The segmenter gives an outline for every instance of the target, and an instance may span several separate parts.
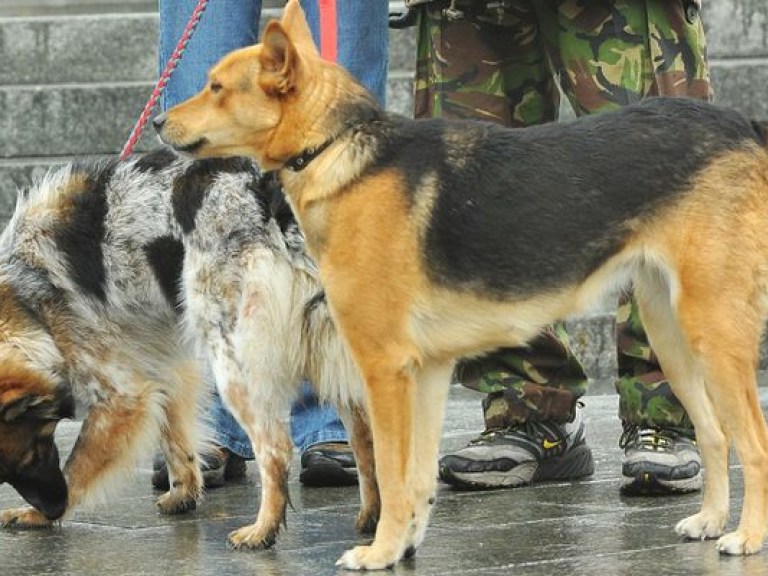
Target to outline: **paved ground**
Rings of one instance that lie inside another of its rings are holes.
[[[589,396],[587,402],[589,437],[598,467],[590,480],[503,491],[464,493],[442,488],[426,541],[414,559],[398,566],[394,574],[563,575],[751,575],[768,574],[768,553],[746,558],[719,557],[712,542],[683,542],[673,532],[674,523],[698,509],[699,495],[664,498],[623,499],[618,495],[620,450],[617,445],[620,429],[616,416],[616,396]],[[352,528],[357,502],[356,488],[303,489],[293,473],[290,488],[294,509],[288,513],[288,526],[274,550],[254,553],[229,551],[224,544],[227,532],[250,521],[256,508],[258,477],[252,465],[247,480],[211,492],[195,513],[182,517],[161,517],[154,510],[148,459],[110,505],[77,513],[59,528],[41,532],[0,531],[0,575],[9,576],[89,574],[132,575],[222,575],[236,574],[286,576],[337,574],[333,563],[345,549],[361,541]],[[480,427],[479,395],[455,386],[451,392],[443,449],[458,447]],[[731,477],[733,490],[732,515],[735,520],[742,501],[741,469],[733,465]],[[6,485],[0,488],[0,507],[17,506],[21,499]],[[63,430],[61,445],[70,447],[78,427],[68,423]],[[763,406],[768,406],[768,390],[762,389]]]

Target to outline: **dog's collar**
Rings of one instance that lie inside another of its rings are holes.
[[[306,149],[301,153],[293,157],[287,161],[284,167],[294,172],[302,171],[308,164],[326,149],[335,141],[337,137],[324,141],[319,147],[311,147]]]
[[[306,168],[309,163],[350,130],[354,128],[356,124],[347,124],[342,130],[318,146],[308,148],[299,154],[289,159],[283,167],[294,172],[299,172]]]

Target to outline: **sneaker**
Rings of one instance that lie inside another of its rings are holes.
[[[625,452],[622,464],[623,483],[620,490],[623,495],[659,495],[694,492],[700,490],[703,483],[701,471],[701,459],[699,450],[694,439],[673,429],[641,428],[635,425],[626,424],[619,444]]]
[[[301,454],[301,471],[299,477],[301,483],[307,486],[321,487],[357,485],[357,470],[355,460],[350,446],[345,443],[320,443],[310,447]]]
[[[464,448],[443,457],[439,463],[439,472],[441,480],[459,489],[486,489],[515,487],[547,480],[569,480],[591,475],[595,469],[591,451],[585,442],[585,426],[581,408],[577,406],[573,421],[562,425],[549,422],[529,421],[523,424],[504,429],[486,431]]]
[[[205,488],[209,489],[223,486],[225,481],[243,478],[246,473],[246,460],[224,448],[218,447],[213,452],[201,456],[201,471]],[[169,477],[166,463],[162,454],[156,454],[153,460],[153,472],[151,480],[153,487],[160,490],[169,490],[170,486]]]

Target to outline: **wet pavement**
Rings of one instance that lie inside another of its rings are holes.
[[[584,481],[542,484],[519,489],[484,492],[458,492],[442,486],[425,543],[414,558],[398,565],[393,574],[434,575],[438,574],[595,576],[632,575],[768,575],[768,552],[745,558],[720,557],[712,542],[685,542],[673,533],[675,522],[699,509],[700,495],[627,499],[619,496],[621,450],[617,447],[621,429],[617,416],[617,396],[586,396],[588,440],[595,456],[596,473]],[[155,512],[149,456],[111,501],[87,511],[80,510],[58,528],[41,531],[0,531],[0,576],[92,574],[131,575],[222,575],[236,574],[282,576],[341,574],[333,565],[344,550],[363,541],[353,529],[358,499],[357,488],[304,489],[298,481],[298,457],[289,483],[293,509],[288,512],[287,525],[273,550],[257,552],[237,552],[226,549],[226,533],[252,521],[258,502],[258,477],[255,466],[250,463],[246,479],[209,492],[196,511],[184,516],[164,517]],[[454,385],[451,390],[442,449],[446,451],[464,445],[482,426],[478,394]],[[742,502],[742,477],[739,465],[731,468],[732,498],[730,529],[735,525]],[[73,443],[78,424],[63,423],[59,442],[66,452]],[[21,499],[6,485],[0,487],[0,508],[21,505]],[[762,407],[768,407],[768,389],[761,388]]]

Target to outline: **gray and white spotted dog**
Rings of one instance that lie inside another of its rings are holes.
[[[202,366],[209,363],[223,400],[250,436],[258,462],[262,487],[257,522],[232,533],[228,539],[233,547],[260,548],[273,545],[287,506],[287,473],[293,450],[285,423],[302,378],[311,379],[320,398],[335,405],[349,430],[359,469],[361,501],[358,529],[372,530],[380,508],[360,378],[330,319],[313,262],[305,253],[303,238],[279,190],[248,161],[239,159],[192,162],[162,150],[131,161],[66,166],[49,174],[38,185],[20,193],[14,215],[0,238],[0,483],[9,482],[32,507],[8,510],[0,515],[4,527],[46,527],[80,504],[94,500],[159,442],[168,464],[172,488],[157,501],[160,512],[172,514],[194,510],[203,490],[198,455],[203,436],[200,414],[207,395]],[[83,423],[75,446],[62,470],[53,436],[59,420],[73,417],[75,403],[85,406]]]

